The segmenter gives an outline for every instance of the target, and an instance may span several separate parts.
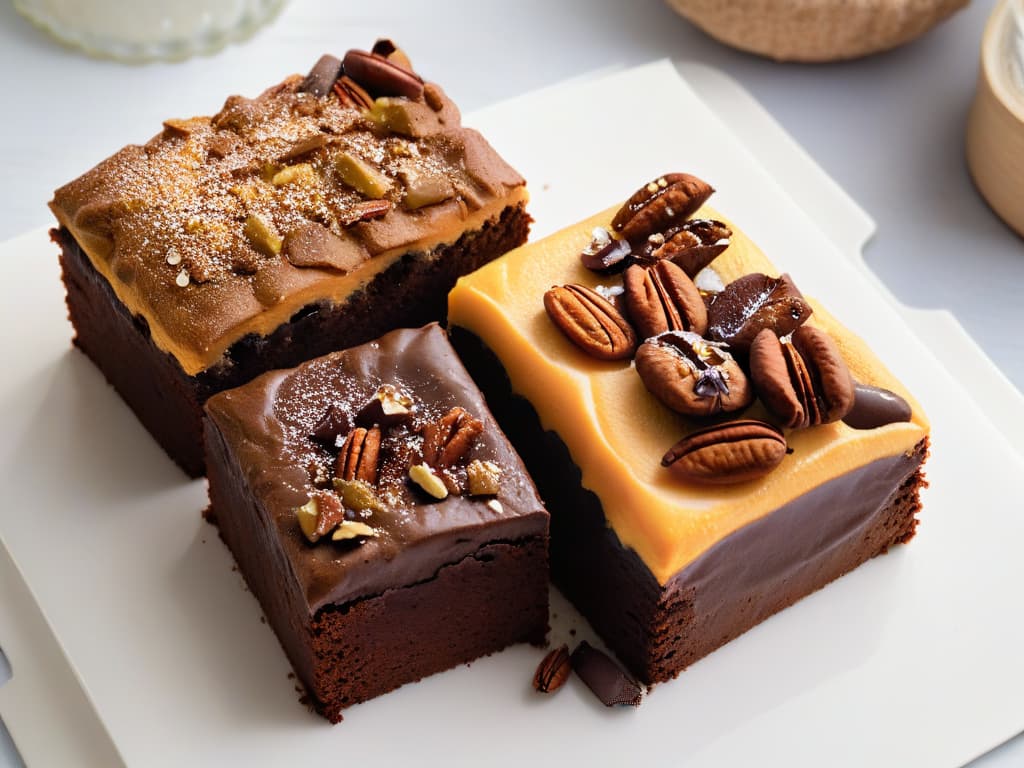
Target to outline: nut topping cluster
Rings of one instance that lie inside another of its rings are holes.
[[[426,416],[422,407],[402,388],[384,383],[352,417],[343,405],[331,404],[310,432],[309,440],[332,459],[333,474],[328,476],[315,461],[310,468],[312,484],[316,487],[305,504],[295,509],[298,526],[312,544],[329,536],[332,541],[356,545],[383,532],[376,520],[398,509],[408,495],[399,492],[403,484],[420,503],[438,503],[452,496],[490,497],[489,505],[498,510],[502,509],[494,497],[501,491],[502,466],[476,454],[485,423],[458,405],[437,417]]]
[[[790,277],[750,273],[725,285],[709,264],[728,247],[732,232],[723,222],[693,217],[714,191],[707,183],[689,174],[675,173],[662,176],[636,191],[612,218],[611,231],[598,227],[580,257],[584,267],[607,276],[622,272],[621,288],[575,284],[552,287],[543,297],[549,319],[573,345],[589,356],[611,362],[634,359],[635,369],[649,392],[667,408],[695,420],[694,429],[666,452],[661,465],[682,481],[719,484],[750,481],[771,472],[790,453],[783,430],[810,428],[844,419],[854,428],[871,428],[910,418],[910,407],[894,393],[856,385],[836,345],[826,332],[805,324],[813,311]],[[748,418],[702,425],[700,421],[744,411],[757,397],[769,414],[770,421]],[[622,306],[605,298],[621,291]]]

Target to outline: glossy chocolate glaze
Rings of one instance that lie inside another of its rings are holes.
[[[421,329],[395,331],[367,344],[313,360],[294,369],[268,372],[242,387],[215,395],[206,404],[207,428],[216,428],[239,462],[263,520],[253,522],[269,532],[265,545],[269,559],[283,557],[289,566],[281,570],[295,580],[305,597],[310,616],[326,604],[341,603],[432,578],[440,567],[460,561],[488,542],[513,541],[546,533],[548,517],[525,468],[495,422],[483,398],[451,348],[443,331],[434,323]],[[484,422],[485,428],[466,458],[493,461],[502,468],[501,488],[496,500],[453,495],[436,502],[405,481],[402,453],[416,451],[415,436],[397,442],[392,464],[383,464],[378,494],[388,499],[388,509],[367,519],[381,534],[355,546],[323,541],[313,546],[302,536],[294,510],[308,500],[318,468],[333,466],[334,454],[309,437],[322,416],[332,404],[354,417],[382,384],[391,384],[411,394],[417,405],[417,424],[437,418],[458,404]]]

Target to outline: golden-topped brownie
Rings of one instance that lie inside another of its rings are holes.
[[[649,683],[672,678],[683,668],[756,623],[914,533],[929,426],[918,404],[862,342],[774,267],[749,239],[705,204],[711,188],[687,174],[669,174],[646,185],[624,204],[515,251],[460,280],[448,299],[453,338],[534,477],[552,515],[552,572],[557,582],[633,672]]]
[[[343,60],[325,55],[307,76],[293,75],[253,99],[232,95],[215,116],[166,120],[163,131],[143,146],[126,147],[56,193],[51,207],[62,227],[53,234],[63,248],[62,261],[77,344],[92,357],[166,449],[191,474],[202,472],[199,425],[201,403],[213,392],[243,383],[258,373],[369,340],[394,327],[420,324],[443,316],[445,294],[456,278],[525,240],[529,223],[524,180],[474,131],[462,126],[458,109],[436,84],[422,82],[401,51],[381,40],[370,52],[350,51]]]

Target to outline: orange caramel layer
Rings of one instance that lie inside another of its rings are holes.
[[[590,286],[619,284],[620,278],[597,275],[580,265],[579,253],[589,243],[593,227],[609,227],[614,208],[541,240],[521,247],[459,281],[449,297],[449,322],[473,332],[499,357],[511,380],[513,391],[531,401],[545,429],[557,432],[582,472],[582,484],[600,498],[609,525],[624,545],[635,550],[661,585],[718,541],[820,485],[877,459],[910,453],[930,428],[919,405],[862,341],[809,298],[814,311],[809,323],[827,331],[834,338],[856,381],[889,389],[903,396],[913,408],[912,421],[857,431],[840,422],[786,434],[792,452],[773,473],[761,479],[732,486],[700,486],[683,483],[659,464],[665,451],[698,424],[665,408],[647,392],[630,361],[604,362],[591,358],[572,345],[553,325],[543,309],[542,296],[551,286],[575,282]],[[711,264],[726,283],[752,271],[778,275],[773,265],[746,236],[726,220],[733,231],[730,247]],[[743,416],[769,419],[759,401]],[[706,208],[698,216],[722,219],[716,211]]]

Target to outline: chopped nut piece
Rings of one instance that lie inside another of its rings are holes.
[[[429,465],[424,463],[410,466],[409,475],[410,479],[431,496],[440,500],[448,497],[448,490],[445,484],[441,478],[437,476]]]
[[[275,186],[281,186],[296,183],[302,183],[314,180],[314,171],[312,166],[308,163],[302,163],[286,167],[274,175],[271,182]]]
[[[267,256],[276,256],[281,252],[282,239],[272,227],[261,217],[254,215],[249,215],[246,220],[243,228],[243,232],[255,249]]]
[[[331,538],[335,541],[348,540],[354,539],[360,537],[368,538],[378,536],[377,530],[361,522],[345,520],[339,524],[332,534]]]
[[[335,477],[333,481],[334,488],[341,496],[342,501],[345,507],[357,511],[369,510],[382,513],[386,508],[384,504],[376,494],[372,486],[361,480],[347,480]]]
[[[375,168],[358,158],[347,153],[342,153],[335,159],[335,167],[344,182],[369,198],[376,199],[383,198],[391,188],[392,181]]]
[[[431,108],[423,103],[401,99],[383,97],[377,99],[366,117],[385,130],[405,136],[417,138],[436,132],[440,127],[439,115]]]
[[[190,282],[190,277],[189,273],[187,269],[183,268],[177,275],[175,279],[176,285],[183,288],[188,286]]]
[[[168,249],[166,256],[166,262],[168,265],[175,266],[182,262],[182,254],[173,246]]]
[[[498,494],[500,487],[501,468],[493,462],[489,461],[473,460],[467,467],[469,494],[473,496],[492,496]]]
[[[404,201],[407,208],[414,210],[441,202],[454,196],[455,192],[453,185],[448,179],[442,176],[420,176],[408,178],[406,194]]]
[[[315,498],[310,498],[308,502],[295,510],[301,530],[305,536],[310,542],[315,543],[319,537],[316,532],[317,521],[319,514],[318,504]]]
[[[388,384],[380,386],[369,402],[361,408],[356,417],[356,423],[365,426],[378,425],[382,427],[388,427],[408,420],[415,409],[413,399],[406,393],[398,390],[393,386]]]
[[[486,505],[495,512],[501,514],[504,510],[502,503],[496,499],[491,499]]]

